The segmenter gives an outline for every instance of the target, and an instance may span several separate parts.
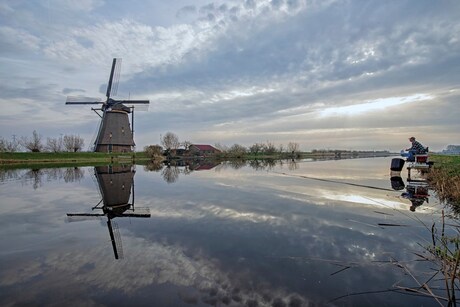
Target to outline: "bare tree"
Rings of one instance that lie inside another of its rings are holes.
[[[185,150],[189,150],[189,147],[193,144],[189,141],[184,141],[180,144],[184,147]]]
[[[247,152],[247,148],[242,145],[238,144],[233,144],[228,151],[229,154],[237,156],[241,156],[245,154]]]
[[[179,148],[180,144],[179,139],[177,135],[171,132],[167,132],[163,137],[161,140],[161,142],[164,148],[165,148],[168,150],[175,150]]]
[[[289,152],[294,155],[294,154],[298,153],[299,149],[299,147],[300,147],[298,143],[293,142],[289,142],[287,146],[287,148],[288,152]]]
[[[34,129],[31,139],[27,137],[21,137],[19,144],[22,146],[26,149],[32,152],[40,152],[43,150],[44,146],[42,143],[41,139],[41,135],[35,130]]]
[[[75,135],[65,135],[63,140],[64,146],[65,149],[70,152],[76,152],[81,151],[84,145],[84,139],[79,136]]]
[[[19,147],[19,146],[18,142],[14,139],[13,141],[6,140],[0,137],[0,152],[14,152],[18,151]]]
[[[250,153],[256,155],[260,152],[261,152],[262,148],[263,148],[262,144],[256,143],[252,145],[249,149]]]
[[[224,145],[222,145],[219,143],[215,143],[214,147],[224,153],[225,151],[226,153],[229,149],[228,146]]]
[[[47,138],[47,142],[46,149],[52,152],[62,152],[64,149],[63,139],[62,136],[59,138]]]
[[[264,147],[263,152],[267,154],[272,154],[276,153],[277,150],[275,145],[273,145],[275,144],[269,141],[268,140]]]
[[[5,140],[2,138],[0,138],[0,152],[4,152],[8,151],[6,149],[6,144],[7,140]]]

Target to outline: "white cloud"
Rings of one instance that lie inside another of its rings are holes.
[[[0,59],[9,72],[0,74],[6,94],[17,98],[38,99],[30,94],[40,89],[22,81],[34,77],[53,94],[51,83],[56,87],[56,102],[63,100],[62,91],[67,88],[85,91],[85,95],[99,97],[104,90],[112,57],[123,57],[119,94],[124,97],[150,98],[152,102],[151,112],[139,116],[138,137],[146,141],[150,133],[156,135],[167,130],[186,133],[191,140],[195,138],[209,142],[254,142],[269,138],[281,141],[290,134],[297,135],[300,142],[309,142],[312,132],[324,139],[324,131],[343,133],[350,131],[337,129],[357,129],[366,126],[370,129],[388,129],[390,124],[395,127],[417,126],[412,120],[384,110],[403,108],[408,104],[392,104],[388,99],[423,93],[431,97],[452,87],[460,82],[456,68],[460,62],[457,51],[460,47],[460,25],[454,13],[458,5],[452,3],[435,6],[428,3],[415,7],[410,3],[373,3],[361,7],[355,2],[325,1],[270,1],[192,2],[183,0],[167,6],[160,2],[127,5],[115,1],[107,5],[98,1],[86,1],[73,7],[68,1],[56,6],[43,4],[38,8],[23,2],[9,4],[2,9],[15,11],[15,18],[4,18],[0,24]],[[418,121],[440,131],[455,129],[449,112],[444,123],[426,111],[427,99],[411,105],[413,111],[424,116]],[[365,106],[375,111],[360,114],[358,121],[354,125],[337,111],[355,114]],[[322,121],[319,111],[330,112],[328,122]],[[440,99],[429,99],[431,106],[442,103]],[[377,110],[381,112],[378,126],[374,114]],[[386,104],[386,109],[377,109],[379,104]],[[388,140],[381,139],[383,147]]]
[[[20,29],[16,29],[6,26],[0,26],[0,42],[1,40],[0,51],[3,53],[13,52],[18,50],[23,51],[30,51],[34,52],[39,50],[41,40],[37,37],[24,30]]]
[[[393,107],[398,105],[420,101],[434,99],[430,95],[422,94],[416,94],[411,96],[403,97],[393,97],[378,99],[360,104],[355,104],[350,106],[346,106],[333,108],[327,108],[319,112],[321,117],[327,117],[337,115],[350,115],[348,116],[358,115],[363,113],[370,112],[380,111],[390,107]]]

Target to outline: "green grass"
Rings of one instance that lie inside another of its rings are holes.
[[[28,152],[20,152],[16,153],[0,153],[0,168],[39,168],[44,166],[48,167],[71,166],[80,166],[97,165],[111,163],[123,163],[123,162],[135,160],[135,161],[148,159],[144,152],[134,153],[108,153],[86,152],[78,152],[74,153],[70,152],[55,153],[45,152],[36,153]]]
[[[443,201],[451,205],[455,213],[460,216],[460,156],[432,155],[430,155],[430,160],[436,163],[429,175],[428,179],[435,190],[439,198]]]
[[[46,152],[40,152],[36,153],[30,152],[17,152],[15,153],[0,153],[0,159],[4,160],[45,160],[68,159],[99,159],[108,157],[110,155],[106,153],[84,152],[75,152],[77,153],[69,152],[56,153]]]
[[[434,168],[436,169],[443,170],[450,176],[460,176],[460,156],[458,155],[440,155],[432,154],[434,155],[430,155],[430,161],[436,162],[435,163]]]

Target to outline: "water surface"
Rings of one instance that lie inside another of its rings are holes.
[[[139,166],[1,171],[0,242],[0,305],[5,306],[21,305],[180,306],[304,306],[310,305],[349,306],[425,306],[438,305],[434,300],[402,291],[401,287],[415,287],[418,283],[407,272],[422,280],[429,279],[430,263],[417,261],[416,253],[424,253],[431,240],[430,226],[439,220],[442,207],[430,191],[418,189],[418,198],[415,202],[404,171],[399,179],[389,172],[390,158],[322,161],[227,163],[218,164],[204,163],[177,167]]]

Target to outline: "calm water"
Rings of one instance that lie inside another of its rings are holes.
[[[432,195],[425,199],[426,190],[417,190],[418,200],[405,198],[411,187],[407,187],[406,172],[402,172],[402,182],[391,181],[389,169],[391,158],[328,161],[300,161],[296,163],[208,164],[165,168],[154,166],[82,168],[0,171],[0,229],[2,234],[0,244],[0,306],[26,305],[129,306],[312,306],[438,306],[435,300],[397,291],[399,287],[414,287],[418,284],[405,270],[409,270],[416,278],[425,281],[432,275],[433,264],[416,261],[431,239],[430,227],[434,221],[439,222],[442,207]]]

